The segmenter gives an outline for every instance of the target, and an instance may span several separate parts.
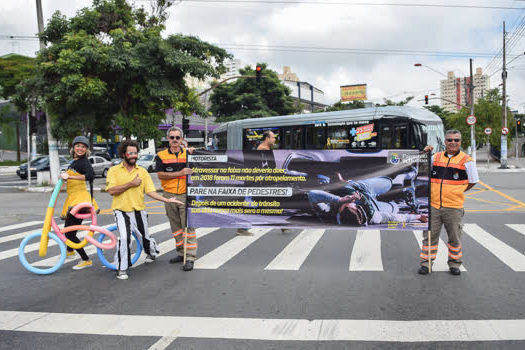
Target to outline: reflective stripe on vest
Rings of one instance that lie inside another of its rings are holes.
[[[436,153],[432,166],[431,181],[431,205],[436,208],[446,207],[449,208],[463,208],[464,202],[464,192],[468,185],[468,176],[466,170],[465,163],[472,160],[467,154],[461,152],[450,158],[445,155],[445,152]]]

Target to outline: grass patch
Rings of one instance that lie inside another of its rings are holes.
[[[4,161],[0,161],[0,166],[17,166],[26,162],[25,160],[23,161],[15,161],[8,160]]]

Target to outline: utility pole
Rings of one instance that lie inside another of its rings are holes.
[[[507,76],[506,65],[506,41],[505,20],[503,23],[503,54],[502,83],[502,128],[505,128],[507,125],[507,111],[506,104],[507,100],[506,95],[506,80]],[[506,134],[501,133],[500,160],[501,164],[499,169],[507,169],[507,139]]]
[[[469,83],[470,91],[470,98],[471,102],[470,115],[474,115],[474,95],[473,91],[474,87],[473,82],[473,61],[474,60],[470,59],[470,85]],[[475,164],[476,162],[476,150],[475,129],[475,124],[474,124],[470,126],[471,130],[471,144],[472,150],[471,155],[474,162]]]
[[[47,111],[47,108],[45,108],[46,116],[46,123],[48,146],[49,151],[50,175],[50,184],[54,185],[58,179],[60,167],[59,168],[58,148],[56,139],[53,136],[51,132],[51,124],[50,117]],[[43,32],[44,28],[42,6],[41,0],[36,0],[37,20],[38,26],[38,30],[39,34]],[[45,45],[42,39],[40,39],[40,50],[45,49]]]

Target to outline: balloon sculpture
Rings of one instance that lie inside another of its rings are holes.
[[[66,258],[66,245],[74,249],[79,249],[91,243],[97,247],[97,254],[102,263],[107,267],[114,270],[115,266],[107,261],[103,254],[103,249],[113,249],[116,244],[116,237],[112,232],[118,228],[114,225],[106,228],[97,225],[97,217],[95,209],[91,203],[82,203],[78,204],[71,209],[70,213],[78,219],[91,219],[91,225],[76,225],[65,227],[62,229],[57,225],[53,216],[58,195],[64,181],[60,177],[54,189],[47,209],[43,227],[41,231],[34,232],[23,239],[20,245],[18,254],[21,264],[28,270],[33,273],[42,275],[54,273],[63,265]],[[58,261],[55,265],[47,268],[41,268],[31,265],[28,261],[25,255],[25,249],[29,241],[38,237],[40,238],[39,253],[40,258],[47,255],[48,242],[50,237],[59,246],[60,254]],[[88,232],[83,241],[76,243],[66,238],[65,232],[84,230]],[[142,251],[142,247],[134,232],[132,233],[137,243],[137,250],[132,259],[132,264],[137,261]],[[97,240],[93,238],[95,232],[101,233]],[[105,237],[109,237],[109,242],[103,243]]]

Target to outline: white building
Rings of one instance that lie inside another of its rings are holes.
[[[301,81],[296,74],[291,71],[290,67],[284,65],[283,69],[283,73],[278,75],[281,82],[291,90],[290,96],[298,103],[302,104],[304,108],[303,113],[311,112],[314,110],[323,110],[327,105],[325,99],[324,92],[306,81]]]
[[[470,81],[470,77],[456,78],[453,72],[450,71],[446,80],[440,80],[441,104],[443,109],[451,113],[455,113],[463,107],[461,106],[470,106],[471,100],[469,89]],[[483,97],[488,89],[490,89],[490,80],[487,74],[482,74],[482,68],[476,68],[476,72],[473,76],[473,81],[474,87],[473,91],[474,103],[477,103],[479,99]]]

